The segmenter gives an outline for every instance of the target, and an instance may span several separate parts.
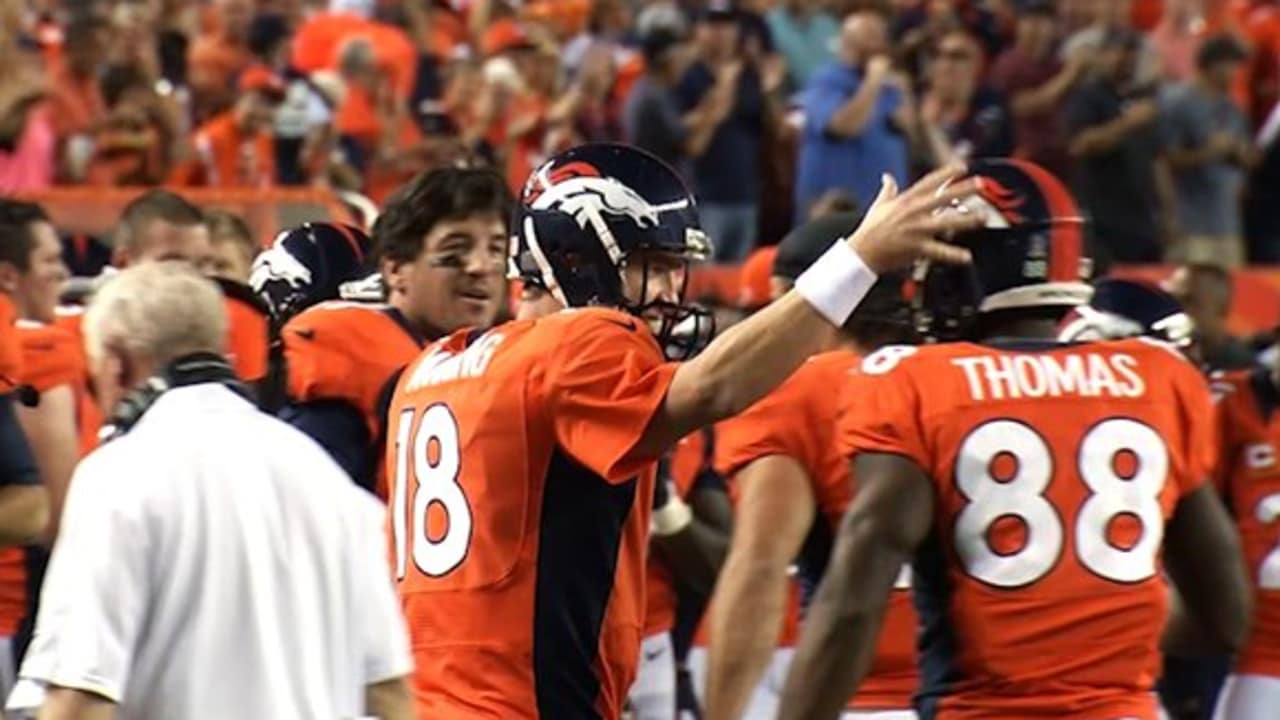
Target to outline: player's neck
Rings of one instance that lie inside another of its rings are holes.
[[[1052,319],[1042,318],[1026,317],[1024,318],[1011,318],[997,322],[989,323],[984,326],[980,335],[981,340],[986,341],[1003,338],[1008,339],[1043,340],[1052,340],[1058,336],[1058,323]]]

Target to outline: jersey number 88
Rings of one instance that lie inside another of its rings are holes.
[[[1045,497],[1054,473],[1054,457],[1047,442],[1038,431],[1018,421],[1004,419],[987,422],[970,432],[960,446],[955,472],[957,487],[968,502],[956,517],[954,533],[956,550],[969,576],[1000,589],[1022,587],[1045,577],[1056,565],[1064,547],[1064,524],[1057,508]],[[1169,464],[1166,444],[1151,427],[1129,418],[1112,418],[1094,425],[1083,435],[1076,458],[1078,476],[1090,492],[1075,517],[1074,544],[1079,562],[1092,573],[1114,582],[1135,583],[1156,575],[1156,560],[1163,532],[1163,512],[1158,498],[1165,484]],[[991,546],[990,534],[996,522],[1012,516],[1023,522],[1025,541],[1017,551],[1000,553]],[[1116,547],[1108,539],[1108,531],[1114,520],[1126,514],[1141,522],[1141,537],[1129,548]],[[1116,457],[1124,452],[1130,455],[1135,471],[1127,478],[1116,471]],[[1001,455],[1012,461],[1013,470],[1008,477],[996,479],[993,469]]]
[[[427,407],[415,425],[415,409],[407,408],[400,413],[396,442],[396,469],[394,483],[392,526],[397,581],[405,578],[409,554],[419,572],[431,577],[441,577],[455,570],[466,557],[472,533],[473,520],[471,508],[459,480],[461,467],[459,430],[457,421],[447,405],[437,403]],[[432,537],[428,528],[428,512],[433,504],[438,504],[446,516],[446,527],[437,537]],[[406,548],[409,484],[413,483],[413,533]]]

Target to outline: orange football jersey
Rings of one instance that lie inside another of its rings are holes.
[[[15,325],[20,344],[24,371],[21,382],[42,393],[61,386],[69,386],[78,399],[85,394],[85,371],[81,351],[74,336],[55,326],[20,320]],[[39,588],[30,587],[27,551],[19,546],[0,550],[0,638],[14,635],[30,607],[31,593]],[[82,446],[80,450],[82,455],[88,450]]]
[[[17,318],[17,310],[8,294],[0,293],[0,394],[11,392],[17,385],[21,384],[22,370],[22,354],[20,340],[15,325]]]
[[[861,361],[858,355],[847,351],[837,351],[815,356],[799,368],[785,383],[740,415],[722,423],[716,465],[730,476],[754,461],[774,454],[789,457],[800,463],[808,473],[818,513],[798,560],[801,584],[808,594],[815,589],[828,562],[834,536],[855,491],[846,458],[837,449],[835,439],[840,393],[836,389],[842,387]],[[890,709],[911,707],[911,697],[919,685],[915,648],[917,620],[908,585],[893,592],[871,670],[848,707],[863,709]]]
[[[387,305],[328,300],[309,308],[287,322],[282,333],[288,379],[287,392],[292,400],[302,402],[317,400],[343,400],[364,413],[372,437],[377,437],[384,421],[377,412],[378,400],[392,378],[421,352],[424,343],[393,308]]]
[[[269,317],[260,303],[249,301],[239,296],[228,293],[224,297],[224,305],[228,320],[226,345],[228,359],[239,378],[246,382],[255,382],[263,379],[267,374],[269,351]]]
[[[1215,479],[1237,522],[1246,560],[1256,586],[1253,622],[1248,640],[1236,659],[1236,673],[1280,677],[1280,465],[1276,454],[1280,443],[1280,419],[1275,412],[1280,400],[1266,369],[1229,373],[1215,380],[1214,389],[1219,398],[1217,405],[1221,446],[1220,465]]]
[[[1180,498],[1203,484],[1214,466],[1216,448],[1210,394],[1199,372],[1169,347],[1142,339],[1066,346],[1044,342],[1002,346],[961,343],[916,348],[890,347],[868,357],[860,370],[879,379],[847,385],[838,440],[843,453],[884,452],[910,458],[934,480],[935,531],[914,558],[913,592],[921,618],[921,687],[916,706],[924,718],[1006,720],[1034,717],[1156,718],[1157,704],[1151,689],[1159,669],[1158,641],[1167,608],[1167,591],[1160,572],[1163,529]]]
[[[648,637],[658,633],[669,631],[675,626],[677,611],[678,596],[671,572],[664,561],[655,554],[647,560],[644,637]],[[677,491],[683,499],[688,499],[700,472],[704,469],[708,449],[704,433],[699,431],[682,438],[671,451],[670,472]]]
[[[85,373],[81,381],[83,390],[77,397],[77,413],[81,455],[86,455],[99,444],[99,432],[103,422],[102,412],[89,388],[90,382],[87,366],[82,328],[82,323],[84,308],[79,306],[58,306],[54,326],[70,338],[83,364]]]
[[[376,433],[382,422],[376,413],[377,400],[394,374],[419,355],[424,344],[390,306],[340,301],[330,301],[317,304],[288,321],[282,334],[288,375],[288,394],[291,399],[302,402],[319,399],[335,399],[347,401],[365,413],[371,432]]]
[[[402,373],[390,408],[386,464],[391,490],[389,521],[393,566],[415,657],[414,693],[420,718],[617,718],[635,675],[644,621],[644,578],[656,458],[637,457],[632,451],[661,405],[677,366],[667,363],[647,326],[613,309],[592,308],[561,312],[538,320],[510,322],[488,331],[461,331],[432,345]]]

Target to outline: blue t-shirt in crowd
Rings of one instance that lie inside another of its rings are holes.
[[[879,191],[881,173],[890,173],[903,187],[907,181],[908,151],[906,139],[894,124],[893,115],[902,102],[901,91],[888,85],[882,88],[867,124],[858,136],[847,138],[829,132],[828,127],[834,114],[856,93],[862,82],[862,73],[842,63],[835,63],[825,67],[814,76],[804,96],[804,129],[799,153],[796,178],[796,214],[803,219],[810,204],[831,189],[840,189],[852,193],[857,201],[864,206],[870,203]]]

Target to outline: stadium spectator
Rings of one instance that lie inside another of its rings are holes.
[[[379,504],[359,492],[313,442],[249,404],[223,353],[227,322],[217,288],[183,263],[146,263],[124,271],[98,292],[86,316],[87,349],[99,401],[112,416],[117,436],[76,469],[60,538],[50,563],[35,637],[21,669],[22,684],[9,699],[10,710],[42,706],[43,717],[147,717],[347,717],[412,718],[405,677],[412,668],[404,624],[387,575]],[[235,592],[210,593],[209,588],[235,588]]]
[[[1128,30],[1109,31],[1096,51],[1093,74],[1073,89],[1067,105],[1068,149],[1076,163],[1075,189],[1083,207],[1091,214],[1096,245],[1090,249],[1098,261],[1155,262],[1162,256],[1155,168],[1159,145],[1156,101],[1134,83],[1134,69],[1140,40]]]
[[[196,156],[176,168],[171,178],[172,183],[187,186],[238,187],[268,187],[275,184],[275,152],[271,129],[275,109],[284,98],[286,88],[281,78],[264,66],[253,66],[240,75],[237,85],[240,95],[231,109],[213,117],[197,130],[194,139]]]
[[[100,76],[110,35],[110,27],[104,19],[95,15],[84,15],[67,24],[64,39],[65,51],[61,62],[52,69],[50,103],[58,137],[59,179],[73,182],[83,180],[97,124],[106,113],[109,106],[100,87]]]
[[[1056,53],[1059,36],[1059,26],[1054,5],[1047,0],[1033,0],[1023,5],[1018,15],[1014,44],[996,60],[990,71],[989,80],[993,88],[1007,96],[1014,123],[1017,155],[1037,163],[1060,177],[1070,178],[1070,168],[1061,108],[1069,94],[1087,67],[1088,59],[1078,54],[1061,61]]]
[[[85,184],[100,186],[148,186],[160,183],[167,177],[173,160],[173,147],[177,131],[177,124],[165,102],[154,90],[154,85],[141,70],[131,65],[116,65],[107,67],[101,76],[102,97],[108,109],[105,116],[95,119],[87,167],[82,169]]]
[[[1059,49],[1064,63],[1074,57],[1098,57],[1110,38],[1119,32],[1130,34],[1133,38],[1134,65],[1132,75],[1135,84],[1141,86],[1151,86],[1160,80],[1161,60],[1155,48],[1148,37],[1137,33],[1132,26],[1132,10],[1133,0],[1083,0],[1082,5],[1092,5],[1088,10],[1082,10],[1090,22],[1069,36]]]
[[[193,91],[204,103],[211,106],[227,99],[236,78],[253,62],[248,42],[248,33],[254,12],[254,0],[216,0],[212,6],[212,23],[202,34],[191,41],[188,54],[188,82]]]
[[[755,246],[758,232],[761,173],[761,148],[767,109],[761,69],[745,57],[742,44],[742,24],[739,12],[727,4],[713,3],[703,12],[695,29],[696,58],[676,86],[677,101],[684,112],[696,111],[709,94],[723,93],[728,109],[714,115],[719,119],[705,148],[693,156],[689,177],[698,200],[701,225],[713,242],[715,260],[740,263]]]
[[[982,84],[981,76],[983,63],[982,50],[976,38],[964,30],[953,30],[943,35],[934,50],[930,67],[928,87],[920,99],[920,116],[923,127],[925,170],[955,161],[963,161],[984,157],[1004,157],[1012,153],[1014,147],[1013,128],[1005,99],[1001,94]]]
[[[831,14],[815,0],[786,0],[767,12],[766,19],[773,41],[784,60],[787,71],[787,90],[791,92],[801,92],[807,87],[811,78],[821,69],[835,60],[835,48],[840,31],[840,25]]]
[[[1207,38],[1196,55],[1196,74],[1192,81],[1171,91],[1162,103],[1162,122],[1165,127],[1165,157],[1171,168],[1176,192],[1174,206],[1165,209],[1166,216],[1176,219],[1177,231],[1168,253],[1170,260],[1193,263],[1219,263],[1229,268],[1239,267],[1247,260],[1243,232],[1242,203],[1246,173],[1258,160],[1246,117],[1231,97],[1232,83],[1247,57],[1245,49],[1230,34]]]
[[[220,277],[243,284],[247,284],[253,261],[261,247],[249,227],[239,215],[223,210],[212,210],[205,213],[205,220],[213,250],[214,259],[210,274],[214,277]]]
[[[846,18],[841,30],[839,60],[816,73],[804,97],[804,127],[796,173],[795,213],[803,218],[814,201],[830,189],[841,189],[851,193],[857,202],[867,206],[879,190],[882,175],[889,174],[900,184],[906,183],[908,168],[908,144],[902,132],[914,123],[908,82],[894,71],[887,56],[888,42],[885,18],[874,10],[861,10]]]
[[[1160,22],[1151,32],[1150,39],[1161,61],[1161,78],[1167,81],[1182,82],[1192,80],[1196,70],[1197,53],[1208,29],[1204,11],[1205,0],[1165,0],[1163,12]]]

